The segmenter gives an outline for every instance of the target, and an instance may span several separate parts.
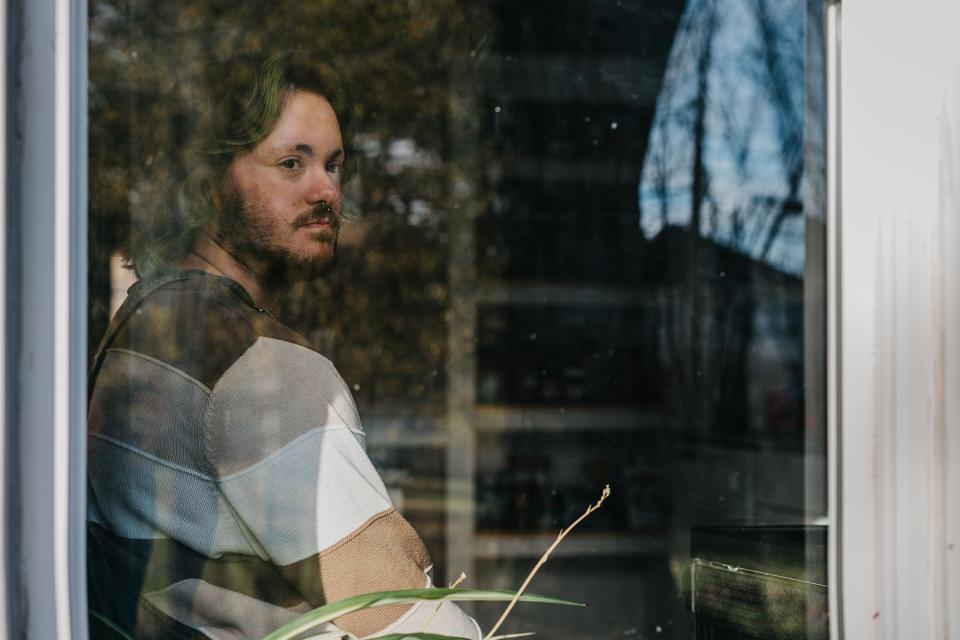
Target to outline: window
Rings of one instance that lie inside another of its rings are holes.
[[[222,97],[213,89],[244,63],[283,50],[301,49],[350,88],[339,112],[352,179],[344,182],[337,266],[323,277],[293,284],[265,307],[274,321],[302,337],[283,340],[327,357],[338,371],[325,384],[349,389],[365,433],[365,450],[398,513],[410,523],[432,558],[434,584],[448,584],[463,570],[470,588],[515,588],[554,536],[610,483],[613,496],[554,555],[531,590],[592,604],[588,610],[525,606],[512,615],[509,629],[562,638],[767,636],[826,638],[825,138],[822,6],[798,0],[490,3],[467,6],[448,1],[387,3],[153,3],[89,0],[89,345],[91,358],[136,276],[122,265],[149,227],[144,212],[196,213],[179,198],[196,177],[197,143]],[[131,442],[128,430],[169,410],[172,384],[216,394],[233,361],[196,374],[237,344],[220,344],[189,367],[173,349],[206,330],[201,318],[162,319],[177,303],[150,297],[154,351],[114,342],[113,395],[93,399],[91,411],[112,407],[122,426],[99,417],[91,441],[92,523],[137,556],[139,590],[175,626],[197,624],[162,595],[172,585],[222,589],[296,612],[314,604],[301,577],[231,585],[203,559],[248,548],[247,558],[284,568],[336,545],[350,530],[299,556],[273,541],[283,533],[258,530],[223,485],[290,444],[266,447],[266,420],[290,417],[280,408],[241,434],[239,417],[222,419],[222,443],[263,455],[212,473],[186,459],[211,453],[174,445],[178,415]],[[261,479],[246,488],[249,509],[277,510],[303,486]],[[246,370],[280,405],[309,400],[291,396],[287,367]],[[251,252],[269,231],[250,236],[239,226],[228,247]],[[487,630],[501,610],[478,604],[465,609]],[[180,371],[158,390],[156,366]],[[169,554],[161,540],[189,547],[194,556]],[[188,535],[181,525],[187,511],[203,525]],[[215,538],[226,521],[236,523],[236,539]],[[121,627],[142,623],[132,600]],[[185,478],[217,486],[185,490]],[[276,326],[257,336],[278,340]]]

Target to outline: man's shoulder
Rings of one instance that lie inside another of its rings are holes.
[[[254,305],[234,283],[218,277],[192,277],[167,283],[155,289],[138,304],[117,332],[110,348],[132,351],[177,369],[211,388],[232,365],[262,338],[282,341],[310,349],[310,345],[297,333]]]

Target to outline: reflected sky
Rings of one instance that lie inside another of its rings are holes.
[[[806,8],[805,0],[689,0],[670,55],[638,187],[639,224],[646,238],[653,239],[667,225],[688,226],[697,219],[700,235],[791,274],[802,274],[804,267],[804,221],[803,217],[805,88],[804,71]]]

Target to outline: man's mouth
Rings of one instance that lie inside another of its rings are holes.
[[[318,212],[313,212],[303,220],[299,221],[296,226],[308,228],[326,228],[339,229],[339,217],[330,210],[326,209]]]

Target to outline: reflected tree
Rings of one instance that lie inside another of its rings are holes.
[[[688,428],[695,433],[727,434],[738,439],[770,422],[772,396],[794,393],[788,387],[802,384],[802,372],[786,371],[773,384],[759,378],[765,356],[759,344],[796,333],[804,267],[804,201],[807,85],[804,81],[809,7],[803,0],[691,0],[687,5],[667,68],[638,190],[640,226],[669,267],[665,285],[659,289],[663,316],[661,342],[666,368],[673,375],[674,398]],[[781,368],[802,367],[802,353],[773,353]],[[802,425],[802,414],[791,423]]]
[[[147,194],[151,171],[165,162],[175,162],[189,135],[194,111],[203,103],[210,77],[223,73],[234,57],[302,47],[335,66],[347,77],[364,118],[356,140],[360,164],[358,177],[346,187],[354,220],[344,228],[338,269],[323,281],[300,286],[282,300],[282,318],[330,354],[362,404],[402,404],[409,411],[430,414],[444,411],[443,380],[446,343],[446,256],[450,190],[460,169],[456,158],[449,158],[450,72],[445,62],[452,59],[482,60],[480,43],[486,18],[483,8],[465,8],[452,0],[269,3],[198,0],[157,3],[140,0],[92,0],[90,7],[90,344],[95,346],[107,323],[110,293],[110,256],[122,248],[129,230],[131,209]]]

